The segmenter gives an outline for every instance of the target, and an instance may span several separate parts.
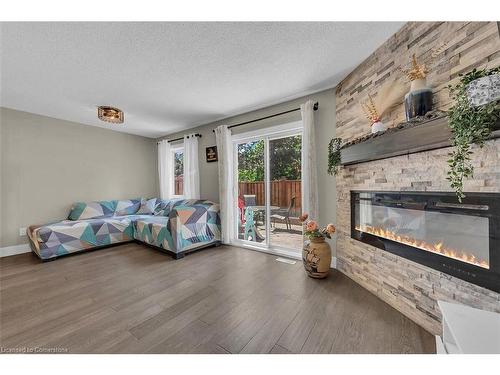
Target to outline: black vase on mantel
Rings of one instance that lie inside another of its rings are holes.
[[[415,117],[425,115],[428,111],[432,110],[432,90],[427,85],[425,78],[416,79],[411,82],[410,90],[405,96],[405,109],[406,121],[409,121]]]

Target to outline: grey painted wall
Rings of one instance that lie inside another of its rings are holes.
[[[195,131],[203,135],[199,142],[200,168],[200,190],[202,198],[218,202],[218,163],[206,163],[205,148],[215,145],[215,136],[212,130],[222,124],[229,125],[251,120],[298,107],[309,99],[319,102],[319,110],[315,112],[316,139],[317,151],[317,168],[320,208],[319,219],[322,225],[329,222],[335,223],[336,217],[336,191],[335,178],[327,174],[327,149],[330,139],[335,137],[335,89],[331,89],[255,111],[239,115],[234,117],[211,123],[179,133],[172,134],[162,138],[173,139]],[[234,134],[285,123],[300,120],[300,111],[232,129]]]
[[[124,199],[145,196],[157,196],[157,157],[154,139],[131,135],[95,127],[4,108],[0,108],[0,247],[26,243],[28,238],[19,236],[19,227],[65,219],[72,202],[111,199]]]

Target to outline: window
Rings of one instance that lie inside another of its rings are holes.
[[[183,185],[184,163],[184,147],[178,147],[176,148],[172,148],[173,158],[174,167],[173,168],[174,173],[173,186],[174,197],[181,197],[183,194]]]

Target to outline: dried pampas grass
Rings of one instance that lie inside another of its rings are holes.
[[[388,82],[381,87],[376,97],[374,99],[369,93],[367,102],[361,103],[362,109],[367,119],[373,123],[379,121],[391,109],[396,105],[401,102],[403,97],[407,90],[406,86],[401,81],[391,81],[393,82]]]
[[[394,81],[386,84],[380,89],[376,98],[375,99],[375,104],[378,110],[379,117],[383,117],[392,108],[399,103],[403,101],[403,97],[407,91],[407,87],[402,82],[398,81]]]
[[[368,93],[368,98],[369,98],[367,102],[361,103],[361,107],[366,117],[370,122],[374,123],[378,121],[379,121],[380,117],[378,113],[378,111],[374,101],[371,95],[369,94]]]

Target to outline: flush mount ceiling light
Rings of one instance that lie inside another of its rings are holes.
[[[99,106],[98,109],[98,118],[103,121],[112,123],[119,124],[123,123],[124,119],[124,115],[122,111],[120,109],[108,106]]]

